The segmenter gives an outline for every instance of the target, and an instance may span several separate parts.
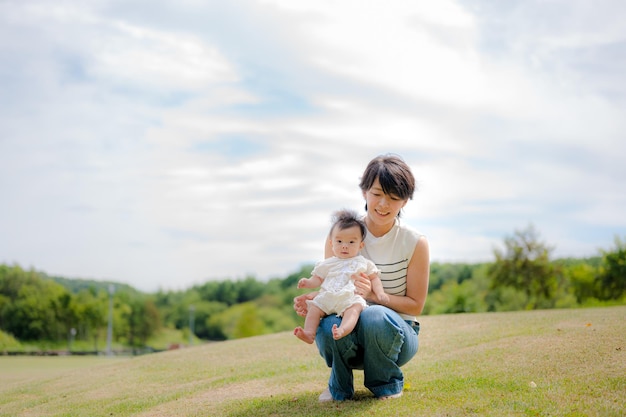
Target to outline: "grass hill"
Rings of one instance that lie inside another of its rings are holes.
[[[315,347],[303,344],[288,332],[210,344],[127,359],[119,358],[26,358],[0,357],[0,416],[334,416],[622,416],[626,407],[626,306],[603,308],[427,316],[421,317],[420,352],[404,369],[406,378],[405,396],[396,400],[378,401],[362,386],[362,372],[355,372],[356,401],[318,404],[317,396],[325,387],[329,372]]]

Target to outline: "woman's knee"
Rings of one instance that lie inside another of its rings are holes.
[[[368,329],[372,326],[379,328],[378,327],[387,323],[391,324],[394,320],[391,319],[393,315],[397,315],[396,313],[386,307],[378,305],[373,305],[366,308],[361,312],[360,320]]]
[[[416,339],[415,333],[397,313],[383,306],[372,306],[365,309],[361,316],[361,323],[362,329],[368,329],[360,334],[360,343],[368,349],[379,349],[385,355],[397,360],[398,356],[402,356],[404,350],[412,351],[417,349],[417,346],[413,347],[413,340],[410,340],[408,346],[404,346],[405,341],[409,338],[413,337]],[[407,356],[413,356],[408,351]]]

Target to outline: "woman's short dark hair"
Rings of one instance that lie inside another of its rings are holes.
[[[402,158],[396,155],[390,154],[381,155],[371,160],[365,170],[360,182],[360,187],[363,192],[368,191],[373,185],[374,181],[378,178],[380,184],[384,193],[396,196],[403,200],[412,199],[416,187],[415,180],[410,168]]]

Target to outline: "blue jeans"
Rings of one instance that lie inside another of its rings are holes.
[[[399,393],[403,390],[404,378],[400,367],[406,363],[417,353],[418,345],[419,323],[407,323],[395,311],[383,306],[376,305],[368,307],[363,311],[353,332],[341,339],[334,340],[332,334],[332,325],[341,323],[341,319],[333,314],[322,319],[316,335],[316,343],[321,355],[331,369],[328,387],[334,400],[343,400],[350,399],[354,396],[353,377],[353,369],[360,369],[364,371],[364,385],[377,397],[387,396]]]

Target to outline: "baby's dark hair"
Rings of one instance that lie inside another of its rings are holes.
[[[336,226],[339,230],[343,230],[351,227],[358,226],[361,232],[362,239],[364,239],[366,235],[366,226],[363,220],[360,219],[355,211],[344,209],[337,211],[333,213],[332,220],[332,226],[330,231],[331,235]]]

